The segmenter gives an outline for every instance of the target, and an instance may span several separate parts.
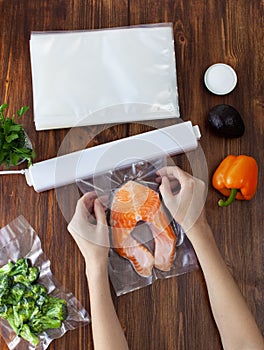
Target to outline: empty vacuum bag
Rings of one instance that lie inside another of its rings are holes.
[[[179,117],[175,55],[174,48],[173,29],[171,24],[159,24],[89,31],[35,32],[31,33],[30,48],[32,72],[34,117],[37,130],[50,129],[97,124],[125,122],[144,120]]]

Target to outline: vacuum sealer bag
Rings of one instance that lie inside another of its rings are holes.
[[[114,171],[109,171],[101,175],[86,179],[78,180],[77,184],[82,193],[95,192],[103,204],[106,208],[110,237],[110,247],[108,265],[108,269],[111,282],[115,291],[118,296],[152,284],[155,280],[167,278],[180,275],[191,271],[197,268],[198,266],[194,251],[186,235],[178,223],[173,220],[166,207],[162,205],[167,216],[169,224],[175,237],[173,245],[174,254],[169,269],[163,270],[157,268],[153,266],[152,273],[146,277],[138,273],[129,259],[119,255],[118,250],[113,238],[114,234],[111,224],[111,220],[112,204],[117,192],[131,181],[135,181],[143,189],[147,187],[153,191],[159,192],[159,187],[156,181],[157,176],[156,171],[168,164],[166,158],[160,158],[147,162],[145,161],[135,162],[128,166]],[[154,224],[140,221],[129,234],[134,243],[127,247],[129,252],[141,251],[140,255],[147,251],[153,255],[155,251],[155,257],[159,256],[161,252],[156,248],[159,243],[164,237],[165,232],[170,231],[166,229],[162,232],[151,233],[150,227]],[[119,235],[126,236],[128,222],[122,222],[122,225],[118,224]],[[140,201],[136,194],[132,193],[133,201],[139,203]],[[132,220],[127,211],[122,220],[129,217],[128,221]],[[166,244],[170,244],[165,237]],[[145,249],[138,249],[143,245]],[[126,237],[127,242],[131,240]]]
[[[173,29],[171,24],[160,24],[87,31],[35,32],[31,33],[30,46],[33,90],[33,100],[35,125],[37,130],[61,128],[77,126],[167,118],[179,117],[175,56],[174,48]]]
[[[60,328],[48,329],[38,335],[40,341],[38,345],[34,346],[15,333],[15,332],[7,320],[0,316],[0,333],[10,350],[46,350],[52,341],[63,336],[67,331],[87,325],[90,321],[88,313],[72,293],[68,291],[55,279],[50,267],[50,262],[42,250],[40,238],[24,217],[21,215],[0,230],[0,267],[4,266],[10,261],[16,262],[21,258],[28,259],[31,265],[37,267],[40,273],[37,282],[45,287],[49,296],[55,297],[63,299],[67,302],[67,316]],[[2,292],[1,296],[3,302],[5,299]],[[62,269],[61,273],[66,273]],[[17,286],[22,284],[18,282]],[[31,298],[27,297],[28,301]]]

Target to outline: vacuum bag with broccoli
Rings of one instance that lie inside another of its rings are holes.
[[[89,317],[86,311],[71,293],[65,291],[55,282],[50,270],[50,263],[45,257],[42,250],[39,238],[23,216],[22,215],[0,231],[0,323],[2,331],[2,336],[10,349],[18,349],[22,350],[31,349],[36,349],[43,350],[47,348],[52,340],[60,337],[68,330],[87,324]]]

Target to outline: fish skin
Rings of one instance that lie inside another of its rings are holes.
[[[119,255],[129,260],[138,274],[144,277],[148,277],[152,275],[153,266],[162,271],[170,271],[175,254],[176,241],[176,237],[161,203],[158,193],[151,189],[135,181],[129,181],[116,191],[111,208],[110,223],[112,231],[112,238],[115,249]],[[138,221],[143,221],[148,224],[152,232],[155,244],[154,255],[142,244],[133,238],[131,234]]]

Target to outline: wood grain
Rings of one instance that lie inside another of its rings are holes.
[[[29,48],[30,31],[96,29],[150,23],[173,22],[180,109],[182,119],[199,124],[202,133],[201,148],[207,161],[209,180],[218,163],[228,154],[249,154],[256,158],[260,168],[258,192],[251,202],[236,202],[228,208],[220,209],[216,205],[219,195],[209,184],[207,203],[208,219],[214,231],[217,243],[263,333],[264,331],[263,298],[264,283],[263,272],[263,237],[264,217],[263,206],[264,198],[263,175],[264,164],[263,155],[264,138],[263,53],[263,31],[264,1],[232,0],[215,1],[211,0],[97,0],[0,0],[0,103],[8,103],[11,112],[23,105],[30,105],[30,110],[22,121],[37,151],[37,161],[56,156],[68,130],[45,131],[35,132],[33,120],[33,105]],[[150,286],[118,298],[114,297],[115,305],[130,346],[131,350],[174,350],[202,350],[221,349],[220,339],[210,311],[206,289],[201,270],[189,274],[157,282]],[[50,191],[39,194],[27,186],[22,176],[1,176],[0,183],[1,228],[22,213],[40,235],[44,252],[50,258],[54,275],[65,287],[73,292],[89,311],[89,297],[84,272],[83,260],[77,248],[67,231],[67,222],[73,213],[77,197],[75,185],[56,191]],[[246,128],[245,135],[239,139],[227,140],[214,136],[207,127],[206,118],[210,108],[220,103],[227,103],[237,108],[243,117]],[[80,140],[88,136],[91,146],[174,123],[170,120],[150,123],[136,123],[121,125],[106,125],[103,131],[97,127],[80,130]],[[216,62],[222,62],[232,65],[238,74],[238,85],[233,92],[225,96],[216,96],[206,90],[203,83],[203,75],[207,67]],[[50,345],[50,349],[93,349],[90,326],[70,332]],[[174,160],[186,169],[190,168],[189,159],[183,155]],[[0,349],[7,350],[4,341],[0,337]],[[59,198],[63,198],[66,204],[62,211]],[[75,149],[79,144],[69,143],[69,149]]]

